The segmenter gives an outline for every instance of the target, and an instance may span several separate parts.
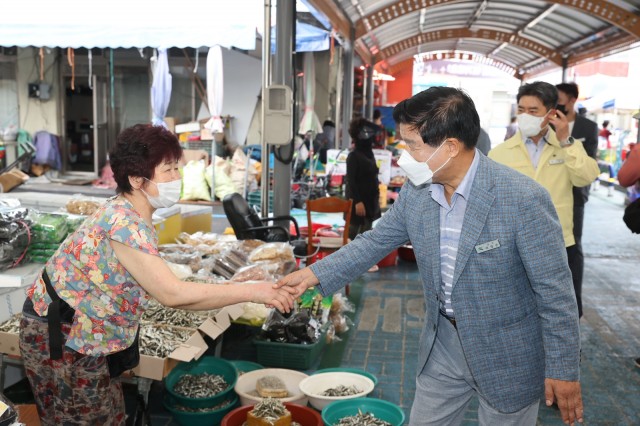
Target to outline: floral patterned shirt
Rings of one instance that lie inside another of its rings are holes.
[[[141,316],[149,299],[148,295],[118,260],[110,244],[112,240],[152,255],[158,255],[158,240],[154,227],[149,227],[124,196],[114,196],[98,209],[76,232],[68,236],[45,266],[53,286],[59,297],[76,310],[66,346],[85,355],[100,356],[126,349],[133,343]],[[46,316],[51,299],[46,292],[44,282],[40,276],[26,293],[33,302],[34,309],[40,316]]]

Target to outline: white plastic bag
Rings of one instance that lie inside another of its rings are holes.
[[[211,201],[211,199],[209,187],[205,178],[205,164],[203,159],[198,161],[190,161],[183,167],[183,176],[182,199],[185,200],[200,200]]]

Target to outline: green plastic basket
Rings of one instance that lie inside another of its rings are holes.
[[[163,404],[167,410],[171,413],[173,418],[182,426],[208,426],[219,425],[223,418],[230,412],[238,406],[238,397],[234,393],[230,395],[228,400],[222,402],[221,404],[227,403],[218,409],[207,412],[188,412],[177,409],[175,405],[179,405],[175,399],[170,395],[165,395]]]
[[[209,356],[204,356],[198,360],[179,364],[165,377],[164,382],[166,391],[175,399],[177,404],[191,408],[203,408],[215,406],[228,399],[234,393],[233,389],[236,383],[238,374],[236,369],[230,362],[223,359]],[[175,385],[182,376],[186,374],[198,375],[203,373],[216,374],[222,376],[229,385],[227,389],[213,396],[204,398],[196,398],[186,397],[175,393],[173,389]]]
[[[405,415],[401,408],[390,402],[373,398],[357,398],[355,399],[343,400],[334,402],[326,406],[322,411],[322,417],[325,425],[332,426],[343,418],[349,416],[355,416],[360,412],[364,413],[368,412],[379,419],[391,423],[392,426],[403,426],[405,419]]]
[[[264,366],[254,362],[242,360],[230,360],[231,364],[235,367],[239,375],[249,372],[264,368]]]
[[[320,354],[325,345],[326,337],[324,332],[315,344],[297,344],[273,342],[257,339],[254,340],[257,350],[257,361],[261,364],[268,367],[278,367],[301,370],[306,370],[311,367]]]

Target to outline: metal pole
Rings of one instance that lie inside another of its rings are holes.
[[[276,50],[274,58],[274,70],[273,79],[274,84],[282,84],[293,87],[293,67],[292,63],[293,39],[296,12],[295,7],[295,0],[278,0],[276,12]],[[286,216],[290,214],[291,204],[291,163],[282,162],[276,156],[274,167],[274,185],[273,189],[274,195],[274,216]],[[294,148],[291,144],[276,147],[281,158],[287,160],[290,156]],[[284,225],[287,230],[289,223],[280,223],[276,225]],[[294,129],[298,128],[298,123],[293,123]]]
[[[350,145],[350,137],[347,130],[351,120],[353,111],[354,77],[354,71],[353,67],[354,59],[354,51],[355,29],[351,27],[349,39],[345,41],[344,48],[343,97],[343,107],[342,116],[343,130],[341,136],[341,147],[344,149],[348,149]]]
[[[340,46],[338,52],[336,55],[337,64],[335,65],[338,71],[336,73],[336,95],[335,118],[335,131],[334,144],[333,148],[338,149],[340,148],[341,134],[343,125],[342,124],[341,116],[343,96],[343,87],[342,83],[343,81],[342,77],[343,73],[341,72],[343,64],[343,58],[342,60],[343,50]]]
[[[562,58],[562,81],[564,84],[567,80],[568,62],[568,57],[564,56]]]
[[[371,121],[373,120],[374,103],[374,94],[373,71],[374,73],[373,65],[368,65],[366,68],[367,75],[366,73],[366,100],[365,107],[366,105],[365,116],[366,118]]]
[[[261,183],[261,215],[267,218],[269,211],[269,151],[267,142],[265,138],[265,121],[266,99],[266,92],[270,82],[269,71],[270,73],[270,52],[271,12],[271,0],[265,0],[264,15],[264,27],[262,44],[262,63],[263,67],[262,71],[263,83],[262,81],[261,112],[261,160],[262,164]]]

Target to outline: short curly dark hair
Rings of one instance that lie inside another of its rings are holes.
[[[129,180],[130,175],[152,179],[156,167],[164,161],[180,160],[184,152],[175,134],[163,127],[146,124],[138,124],[123,130],[119,135],[115,145],[111,150],[109,155],[110,163],[117,186],[116,193],[131,193],[132,189]]]

